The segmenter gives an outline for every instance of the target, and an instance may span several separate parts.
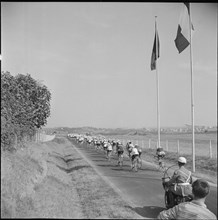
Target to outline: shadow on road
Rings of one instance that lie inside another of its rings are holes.
[[[136,212],[138,214],[144,217],[151,218],[157,218],[158,214],[162,211],[166,209],[162,207],[152,206],[137,207],[133,208],[129,206],[126,206]]]
[[[96,166],[107,167],[116,167],[116,165],[110,164],[100,164]]]
[[[100,160],[96,159],[98,160],[93,160],[91,161],[100,162],[105,162],[107,160],[105,159],[98,159]]]
[[[78,166],[70,168],[67,168],[67,169],[57,165],[56,163],[56,165],[57,167],[62,170],[66,172],[66,173],[70,173],[74,171],[75,170],[77,170],[85,168],[90,168],[91,166],[84,165],[82,166]]]

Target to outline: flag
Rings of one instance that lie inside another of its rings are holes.
[[[177,34],[175,41],[176,48],[178,49],[179,53],[180,53],[189,46],[190,42],[190,9],[189,4],[191,3],[184,3],[183,5],[183,9],[181,15],[180,13],[180,18],[178,27]],[[192,30],[194,30],[192,23],[191,25]]]
[[[156,21],[155,24],[155,35],[153,47],[151,59],[151,70],[157,69],[156,68],[156,61],[158,57],[159,59],[159,50],[160,46],[159,43],[159,38],[158,33],[156,27]]]

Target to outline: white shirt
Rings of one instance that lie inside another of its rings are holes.
[[[134,147],[131,152],[131,156],[135,155],[139,155],[139,153],[137,149],[137,148]]]
[[[110,144],[107,145],[107,150],[112,150],[112,145]]]

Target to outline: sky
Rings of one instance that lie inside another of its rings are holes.
[[[157,127],[157,72],[159,84],[159,105],[160,127],[173,127],[191,124],[191,82],[190,59],[190,46],[179,54],[174,42],[176,35],[183,3],[119,2],[1,2],[1,39],[2,71],[8,71],[13,75],[29,73],[33,78],[41,81],[51,91],[51,115],[48,119],[47,127],[78,127],[87,126],[103,128],[138,128]],[[192,38],[193,84],[194,102],[194,125],[217,126],[217,3],[190,3],[192,23],[195,29]],[[160,43],[160,56],[157,63],[157,70],[151,71],[150,65],[155,33],[155,16],[157,16],[157,27]]]

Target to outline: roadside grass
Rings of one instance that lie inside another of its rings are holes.
[[[143,218],[132,210],[128,203],[119,196],[95,171],[73,148],[71,143],[65,137],[61,137],[49,142],[37,144],[33,143],[18,151],[13,153],[1,153],[1,218],[75,218],[88,219],[97,218],[106,219],[110,218],[127,219]]]
[[[25,148],[14,153],[2,152],[1,155],[1,218],[83,218],[82,211],[79,201],[77,192],[72,186],[70,177],[64,172],[57,168],[56,164],[63,165],[55,158],[48,158],[48,151],[55,153],[61,154],[63,150],[62,146],[54,142],[49,144],[30,144]],[[54,163],[47,163],[48,159],[53,160]]]

